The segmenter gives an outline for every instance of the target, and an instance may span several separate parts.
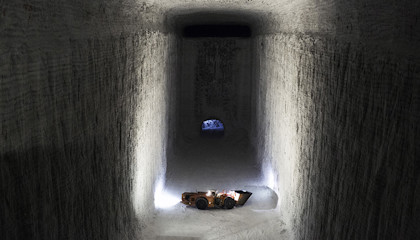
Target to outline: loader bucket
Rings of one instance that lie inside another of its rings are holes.
[[[234,191],[238,194],[240,194],[239,198],[237,202],[237,205],[244,205],[252,194],[253,193],[241,190],[236,190]]]

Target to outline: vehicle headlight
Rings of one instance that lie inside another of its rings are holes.
[[[234,200],[237,201],[239,200],[240,194],[236,193],[235,194]]]

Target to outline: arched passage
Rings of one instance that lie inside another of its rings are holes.
[[[206,119],[208,120],[204,120],[201,125],[201,135],[204,136],[222,136],[224,135],[225,127],[222,121],[217,119]]]

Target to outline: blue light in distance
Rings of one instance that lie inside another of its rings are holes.
[[[202,126],[202,131],[224,131],[224,127],[223,123],[219,120],[215,119],[211,119],[203,121]]]

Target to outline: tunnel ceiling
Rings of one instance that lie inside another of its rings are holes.
[[[178,27],[188,25],[192,23],[197,24],[214,24],[223,23],[246,24],[250,26],[255,34],[278,31],[278,25],[273,17],[279,15],[284,15],[295,7],[289,5],[296,6],[297,1],[286,1],[270,0],[266,1],[260,0],[250,0],[246,1],[240,0],[232,0],[228,1],[222,0],[166,0],[162,1],[154,0],[147,0],[143,3],[154,6],[162,11],[166,19],[165,24],[168,31],[179,30]],[[313,0],[300,0],[299,2],[305,2]]]
[[[329,1],[325,2],[320,2],[316,0],[299,0],[295,1],[285,0],[250,0],[246,1],[240,0],[233,0],[229,1],[221,0],[167,0],[163,1],[153,0],[145,0],[144,4],[152,6],[162,12],[161,16],[165,19],[164,27],[171,33],[174,29],[174,25],[187,25],[193,22],[197,24],[204,23],[230,22],[239,23],[245,23],[251,26],[255,35],[283,32],[306,32],[328,34],[336,35],[336,14],[339,9],[346,9],[350,16],[345,21],[353,22],[357,20],[353,15],[356,9],[364,7],[359,4],[351,2],[340,3],[339,5],[333,4]]]
[[[245,1],[241,0],[147,0],[144,2],[151,4],[160,6],[165,9],[169,9],[177,11],[181,11],[185,9],[195,9],[199,8],[204,9],[234,10],[243,10],[262,11],[266,12],[274,9],[278,9],[279,7],[287,5],[287,2],[291,2],[293,1],[265,0],[249,0]]]

